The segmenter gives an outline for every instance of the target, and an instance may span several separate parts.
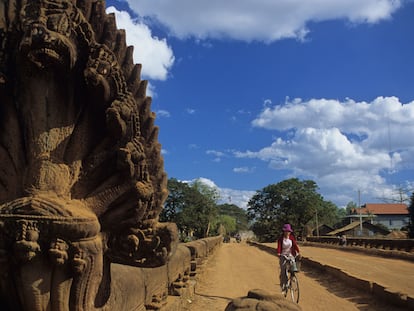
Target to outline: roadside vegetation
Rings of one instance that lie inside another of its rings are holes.
[[[410,200],[409,207],[408,205],[409,213],[409,218],[408,233],[408,237],[410,238],[414,238],[414,191],[411,195]]]
[[[309,233],[312,228],[316,228],[319,224],[325,224],[334,227],[346,214],[346,210],[339,208],[330,201],[326,201],[318,191],[318,186],[313,180],[300,180],[296,178],[292,178],[280,182],[276,184],[271,184],[256,192],[249,202],[247,211],[249,219],[252,223],[251,228],[260,242],[274,242],[280,234],[280,231],[284,223],[290,223],[294,229],[295,233],[299,238]]]
[[[172,222],[176,223],[179,230],[181,240],[184,241],[218,235],[233,235],[238,232],[248,230],[249,224],[246,211],[243,209],[233,204],[218,204],[219,197],[218,190],[203,183],[198,180],[192,183],[181,182],[176,179],[172,178],[168,180],[168,186],[169,194],[166,200],[164,208],[160,215],[160,221],[165,222]]]
[[[296,237],[300,238],[310,234],[312,230],[323,224],[335,228],[343,227],[342,220],[346,215],[350,215],[358,207],[356,203],[350,201],[345,208],[339,208],[333,203],[324,199],[318,191],[318,185],[313,180],[300,180],[296,178],[287,179],[275,184],[271,184],[257,191],[250,200],[246,210],[234,204],[217,204],[220,198],[218,189],[209,186],[199,180],[190,183],[178,181],[174,177],[168,180],[168,194],[164,208],[160,215],[160,222],[175,222],[179,230],[181,241],[187,241],[221,234],[224,237],[228,237],[251,230],[259,242],[274,242],[280,234],[280,229],[284,223],[290,223],[294,229]],[[414,193],[409,203],[410,223],[408,230],[410,237],[414,238]]]

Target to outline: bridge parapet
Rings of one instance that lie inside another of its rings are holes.
[[[414,261],[414,239],[396,239],[374,238],[367,238],[347,237],[347,241],[346,245],[340,245],[340,239],[336,237],[321,236],[319,237],[307,237],[306,241],[300,242],[304,245],[323,247],[347,249],[345,250],[362,252],[369,255],[384,256],[399,259]]]
[[[387,250],[395,250],[409,252],[411,253],[414,252],[414,239],[396,239],[376,238],[354,237],[347,237],[347,246],[358,246],[366,248],[373,248]],[[341,240],[337,237],[325,236],[321,236],[319,237],[307,237],[306,241],[310,242],[325,243],[335,245],[339,245]]]
[[[197,278],[205,265],[199,264],[206,262],[208,256],[213,255],[214,251],[222,244],[222,237],[218,236],[185,243],[180,243],[175,251],[169,259],[166,265],[155,268],[144,268],[134,267],[133,280],[127,290],[119,291],[118,295],[110,298],[120,303],[123,310],[136,310],[140,311],[153,310],[163,311],[164,310],[182,310],[194,296],[194,289],[197,282]],[[131,274],[131,270],[127,270],[123,265],[111,264],[111,275],[113,282],[113,287],[117,287],[120,282]],[[132,296],[134,297],[132,305],[130,299],[125,299]]]
[[[405,283],[401,283],[401,278],[388,277],[391,278],[384,282],[384,278],[378,277],[379,273],[361,273],[361,266],[358,264],[366,261],[362,258],[366,255],[371,255],[385,257],[387,261],[392,258],[397,259],[407,259],[414,262],[414,253],[391,250],[368,248],[357,246],[341,246],[335,244],[308,242],[301,242],[302,263],[301,267],[306,271],[307,269],[318,270],[324,274],[330,275],[343,282],[351,287],[361,290],[366,293],[370,293],[375,297],[391,305],[402,307],[402,310],[414,310],[414,296],[412,288],[406,284],[411,284],[410,274],[412,270],[410,267],[413,263],[404,263],[404,267],[400,271],[396,266],[392,271],[397,270],[396,275],[400,274],[405,279]],[[249,241],[250,244],[271,254],[276,255],[277,243],[260,243]],[[376,261],[376,259],[370,259],[368,264],[363,267],[370,270],[369,265]],[[347,256],[346,252],[350,252],[361,253]],[[389,262],[385,263],[383,262],[382,267],[389,265]],[[339,250],[343,255],[333,249]],[[314,248],[317,251],[309,251]],[[328,254],[336,254],[330,257]],[[342,260],[342,258],[347,258],[347,260]],[[354,258],[351,262],[349,258]],[[400,255],[405,253],[405,256]]]

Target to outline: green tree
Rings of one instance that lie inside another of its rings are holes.
[[[184,183],[173,178],[168,180],[167,188],[168,187],[169,194],[165,202],[164,208],[160,215],[160,221],[171,222],[176,223],[179,230],[183,235],[192,235],[198,238],[200,238],[208,236],[212,222],[217,215],[217,207],[214,201],[217,199],[215,189],[209,189],[208,186],[201,185],[197,182],[193,184]]]
[[[233,233],[244,231],[249,229],[249,219],[248,219],[246,210],[241,208],[234,204],[229,204],[225,203],[217,206],[218,208],[218,214],[221,215],[226,215],[230,216],[235,219],[236,225],[236,227]]]
[[[172,178],[167,181],[167,186],[169,193],[164,205],[164,207],[160,214],[160,221],[165,222],[177,222],[177,213],[179,213],[184,209],[186,202],[185,197],[189,190],[189,187],[187,183],[179,182],[176,178]]]
[[[329,201],[323,201],[319,211],[320,213],[319,224],[324,224],[332,227],[336,224],[340,222],[346,215],[346,210],[342,208],[338,208],[335,204]]]
[[[414,238],[414,191],[411,195],[410,199],[410,203],[408,207],[409,213],[409,219],[408,232],[409,238]]]
[[[213,203],[215,204],[218,200],[220,197],[219,191],[216,187],[208,185],[201,180],[203,179],[197,179],[191,183],[190,186],[196,190],[204,196]]]
[[[214,228],[215,228],[217,233],[223,235],[223,236],[227,234],[232,234],[236,232],[236,220],[234,217],[227,215],[218,215],[214,224]]]
[[[347,204],[346,209],[346,215],[350,215],[353,214],[358,207],[358,206],[355,202],[351,201]]]
[[[253,231],[259,242],[275,242],[280,235],[280,228],[282,227],[275,227],[278,226],[277,222],[272,219],[267,219],[269,220],[258,221],[254,222],[251,227],[252,232]]]
[[[307,180],[301,181],[295,177],[275,184],[269,185],[256,193],[251,199],[248,204],[248,217],[255,222],[252,227],[252,229],[260,241],[275,241],[280,234],[280,230],[284,223],[291,223],[297,234],[301,234],[308,222],[312,220],[316,212],[322,213],[323,202],[323,198],[317,191],[317,184],[311,180]]]
[[[192,187],[189,187],[189,190],[186,194],[185,201],[186,203],[184,208],[179,214],[177,218],[177,226],[183,228],[183,231],[189,234],[193,234],[196,238],[202,238],[208,236],[209,230],[210,230],[211,222],[216,216],[215,209],[215,205],[212,205],[212,202],[205,196]]]
[[[341,208],[337,207],[337,222],[333,223],[334,226],[337,225],[341,227],[344,223],[345,221],[345,217],[348,215],[346,210],[345,208]]]
[[[204,215],[207,222],[207,225],[205,229],[204,236],[209,236],[212,224],[215,220],[217,216],[217,202],[220,197],[218,189],[214,186],[210,186],[205,183],[200,179],[196,179],[191,185],[191,188],[198,192],[203,196],[205,200]]]

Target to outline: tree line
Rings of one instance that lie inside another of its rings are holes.
[[[168,188],[169,194],[165,202],[164,208],[160,215],[160,221],[165,222],[172,222],[176,223],[179,230],[181,240],[185,241],[193,238],[197,239],[209,236],[222,235],[233,235],[238,232],[248,230],[249,224],[246,211],[239,207],[233,204],[218,204],[219,196],[218,189],[209,186],[199,180],[189,183],[181,182],[174,178],[168,179]]]
[[[169,194],[165,202],[164,208],[160,215],[160,222],[176,222],[182,240],[193,238],[201,238],[214,235],[233,235],[238,232],[252,230],[259,242],[274,242],[280,234],[281,227],[285,223],[291,223],[297,235],[306,235],[319,224],[334,226],[345,216],[346,210],[339,208],[330,201],[326,201],[318,191],[318,185],[313,180],[300,180],[296,178],[287,179],[276,184],[271,184],[256,192],[249,202],[247,210],[241,208],[233,204],[218,204],[219,196],[218,189],[209,186],[199,180],[189,183],[179,181],[172,177],[168,182]]]
[[[305,236],[311,233],[312,230],[322,224],[328,225],[333,227],[340,222],[347,212],[344,209],[338,208],[334,203],[324,200],[323,196],[319,193],[317,183],[311,180],[300,180],[296,178],[291,178],[278,183],[269,185],[258,191],[249,201],[247,210],[249,219],[253,221],[251,228],[260,242],[272,242],[276,240],[280,234],[281,229],[284,223],[290,223],[298,237]]]
[[[410,203],[408,207],[409,213],[409,218],[408,233],[408,237],[410,238],[414,238],[414,191],[411,195],[410,199]]]

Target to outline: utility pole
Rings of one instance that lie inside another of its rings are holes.
[[[318,215],[317,208],[315,211],[316,215],[315,213],[316,221],[316,226],[317,236],[319,239],[319,230],[318,219]]]
[[[358,202],[359,210],[360,226],[360,234],[362,237],[362,212],[361,208],[360,195],[360,190],[358,190]]]

